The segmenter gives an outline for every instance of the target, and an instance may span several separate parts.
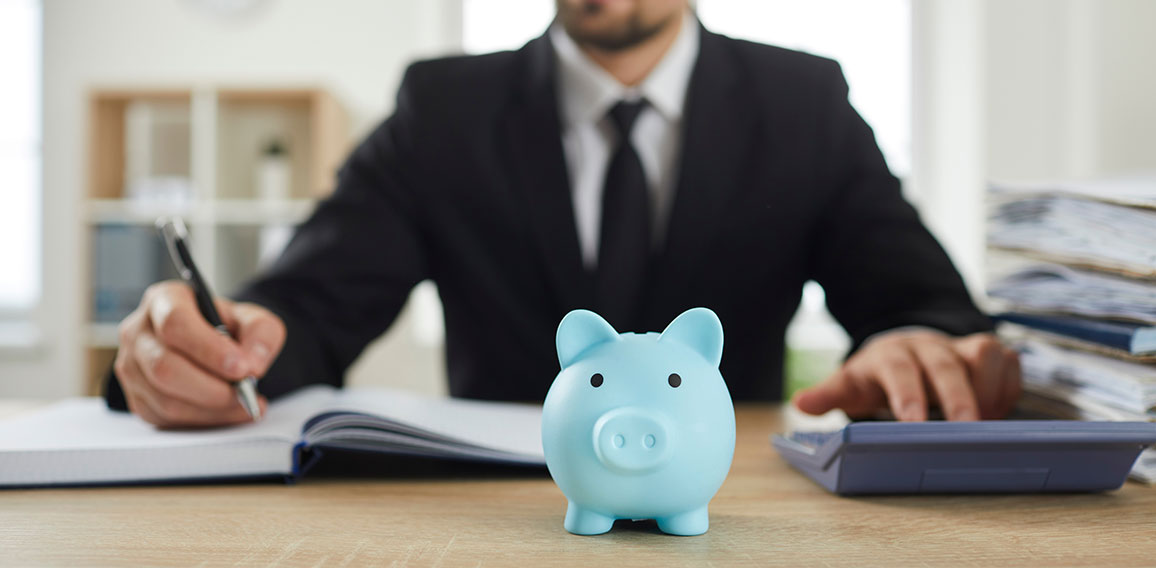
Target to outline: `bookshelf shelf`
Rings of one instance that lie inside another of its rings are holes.
[[[140,293],[151,283],[175,276],[153,226],[159,216],[181,216],[189,227],[192,250],[204,275],[219,294],[228,294],[268,262],[286,242],[292,227],[310,215],[318,199],[330,192],[337,167],[350,148],[345,114],[337,100],[324,89],[298,86],[260,87],[198,85],[185,88],[100,88],[89,95],[89,169],[84,218],[88,266],[83,269],[87,311],[81,317],[89,392],[94,394],[117,349],[116,323],[139,303]]]
[[[95,224],[119,224],[152,225],[159,216],[181,216],[188,224],[227,225],[245,225],[296,224],[305,219],[312,211],[316,203],[315,199],[296,199],[273,201],[250,199],[220,199],[195,206],[171,206],[142,204],[122,199],[95,199],[88,202],[88,222]]]
[[[167,206],[142,204],[123,199],[92,199],[88,201],[87,221],[92,224],[134,224],[151,225],[158,217],[167,216],[179,216],[188,220],[191,216],[192,206]]]
[[[87,335],[87,344],[89,348],[108,349],[116,349],[118,345],[118,324],[114,323],[89,323]]]

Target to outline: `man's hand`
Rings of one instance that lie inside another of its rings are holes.
[[[235,396],[232,384],[250,375],[262,377],[285,342],[286,331],[283,321],[261,306],[218,299],[216,305],[222,319],[236,340],[218,333],[198,311],[191,288],[179,281],[168,281],[149,286],[139,307],[122,321],[119,327],[120,344],[114,368],[125,394],[130,410],[152,424],[165,428],[218,426],[246,422],[251,420]],[[268,401],[262,396],[259,400],[263,414]]]
[[[898,420],[919,421],[927,419],[929,405],[938,406],[949,420],[970,420],[1003,418],[1012,410],[1021,392],[1021,373],[1017,352],[1003,346],[993,334],[983,333],[957,338],[927,330],[890,332],[870,341],[844,363],[840,369],[820,384],[799,392],[793,402],[802,412],[821,414],[836,408],[842,409],[852,418],[867,417],[887,407]]]

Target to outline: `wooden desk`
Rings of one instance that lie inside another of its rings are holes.
[[[660,534],[652,523],[619,522],[609,535],[575,537],[562,530],[565,499],[546,475],[530,475],[456,479],[442,475],[435,479],[311,480],[295,486],[255,485],[0,491],[0,565],[287,565],[518,565],[569,564],[590,566],[749,565],[787,564],[841,566],[938,564],[982,566],[1087,564],[1116,566],[1156,564],[1156,489],[1129,482],[1121,491],[1094,495],[839,498],[830,495],[791,469],[771,450],[767,435],[781,428],[779,411],[762,405],[739,408],[736,456],[730,476],[711,506],[711,530],[701,537],[673,537]]]

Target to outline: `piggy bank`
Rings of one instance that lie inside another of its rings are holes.
[[[561,368],[546,397],[542,417],[542,444],[549,472],[569,501],[563,527],[573,534],[590,535],[608,532],[616,519],[655,519],[661,531],[676,535],[699,535],[709,528],[708,504],[728,475],[735,445],[735,421],[732,400],[718,368],[723,348],[723,331],[718,317],[708,308],[694,308],[678,316],[662,333],[619,333],[597,314],[584,310],[571,311],[559,324],[556,341]]]

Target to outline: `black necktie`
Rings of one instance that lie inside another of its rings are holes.
[[[618,132],[618,145],[609,162],[603,194],[599,252],[595,287],[597,311],[619,331],[635,330],[650,248],[650,229],[649,196],[645,174],[638,155],[631,141],[631,134],[634,123],[646,104],[644,98],[633,102],[621,101],[608,112]]]

